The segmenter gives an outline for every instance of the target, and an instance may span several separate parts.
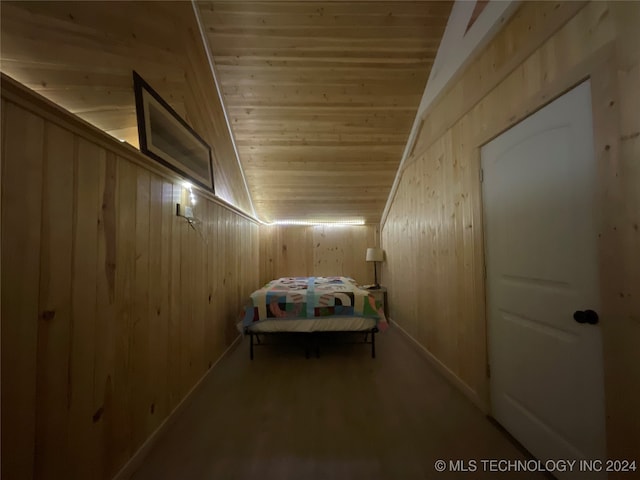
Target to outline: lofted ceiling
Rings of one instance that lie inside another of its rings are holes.
[[[222,197],[251,212],[251,206],[226,125],[228,119],[257,216],[263,220],[333,220],[358,219],[377,224],[384,208],[453,3],[438,1],[374,1],[196,2],[196,7],[213,61],[227,116],[219,102],[191,2],[118,2],[115,9],[112,2],[2,2],[2,71],[112,135],[137,146],[137,130],[130,70],[137,70],[215,149],[216,190]]]
[[[451,2],[379,2],[264,2],[200,1],[198,5],[239,154],[258,215],[267,220],[300,219],[362,219],[376,224],[379,220],[390,190],[451,9]]]

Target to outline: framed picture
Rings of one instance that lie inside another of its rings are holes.
[[[135,70],[133,74],[140,149],[141,152],[194,181],[201,186],[215,193],[212,163],[212,149],[150,86]]]

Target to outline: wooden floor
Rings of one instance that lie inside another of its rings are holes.
[[[306,359],[301,349],[284,345],[257,348],[255,361],[248,360],[248,337],[216,365],[185,408],[155,445],[142,466],[131,478],[138,480],[176,479],[394,479],[466,478],[470,479],[546,478],[542,474],[484,472],[480,459],[526,459],[519,449],[474,406],[433,369],[423,355],[397,328],[392,327],[377,337],[377,359],[371,359],[369,345],[323,345],[319,357]],[[436,459],[477,461],[476,473],[437,473],[433,467]]]

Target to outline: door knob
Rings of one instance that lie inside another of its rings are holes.
[[[593,325],[597,324],[599,322],[599,318],[598,313],[592,310],[586,310],[585,312],[586,318],[586,322]]]
[[[579,310],[574,312],[573,317],[575,321],[582,324],[586,323],[594,325],[599,322],[599,317],[596,311],[591,310],[579,311]]]

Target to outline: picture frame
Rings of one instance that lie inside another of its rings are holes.
[[[215,194],[214,182],[212,149],[180,116],[135,70],[133,76],[140,151],[176,172],[187,177],[195,183]]]

